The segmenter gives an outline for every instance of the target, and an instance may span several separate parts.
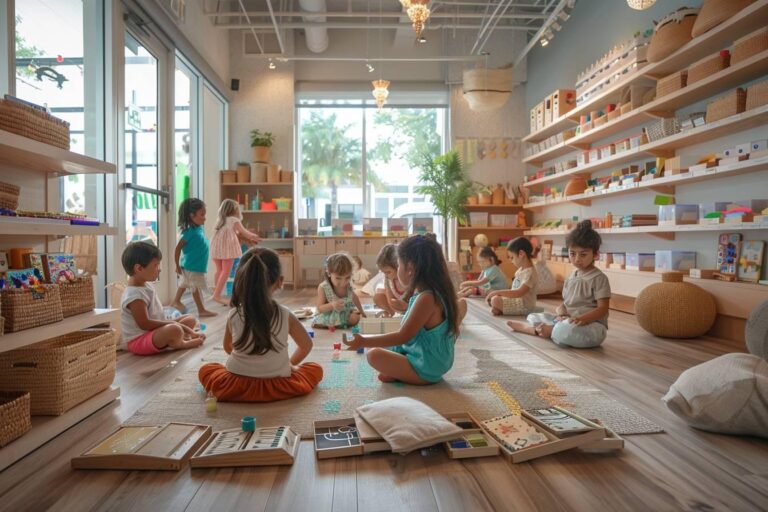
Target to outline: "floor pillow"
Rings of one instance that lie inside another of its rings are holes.
[[[757,356],[749,354],[735,353],[724,355],[689,369],[682,373],[662,399],[671,411],[695,428],[718,433],[749,435],[768,438],[768,362]]]
[[[745,331],[745,339],[748,351],[752,354],[768,360],[768,301],[764,301],[752,311],[747,321]]]

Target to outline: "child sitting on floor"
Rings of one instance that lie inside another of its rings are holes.
[[[316,306],[317,312],[313,326],[319,328],[353,327],[359,323],[361,316],[365,316],[362,305],[359,298],[352,288],[351,279],[353,268],[350,258],[345,253],[336,253],[328,256],[325,266],[325,279],[318,285]]]
[[[383,335],[365,336],[355,334],[347,348],[354,350],[363,347],[371,347],[367,354],[368,363],[380,372],[379,379],[384,382],[397,381],[420,385],[437,383],[452,366],[454,361],[454,346],[467,306],[464,299],[458,299],[440,246],[432,235],[415,235],[408,238],[397,246],[398,266],[398,278],[412,294],[399,331]]]
[[[278,255],[272,249],[255,247],[249,250],[242,256],[235,277],[231,303],[233,307],[228,316],[223,343],[224,349],[229,355],[225,366],[218,363],[207,363],[199,369],[199,379],[204,388],[221,401],[248,402],[266,402],[286,399],[307,394],[312,391],[322,379],[323,371],[321,366],[312,362],[300,364],[312,350],[312,340],[300,322],[288,308],[277,303],[273,298],[273,293],[281,288],[283,283],[282,271]],[[297,348],[290,357],[288,353],[289,335],[295,341]]]
[[[501,262],[492,247],[486,246],[481,249],[478,255],[478,264],[482,270],[481,274],[477,280],[472,280],[461,282],[458,294],[460,297],[479,296],[486,296],[490,293],[497,290],[503,290],[507,288],[507,279],[503,272],[499,266]]]
[[[371,278],[371,274],[368,270],[364,268],[362,260],[359,256],[355,255],[350,257],[353,263],[353,273],[351,278],[353,289],[356,293],[360,293],[363,287]]]
[[[532,262],[533,248],[531,243],[527,238],[519,237],[510,241],[507,245],[507,256],[517,269],[510,290],[494,291],[488,294],[486,300],[491,307],[493,315],[526,315],[532,312],[536,306],[538,275]]]
[[[398,271],[397,248],[396,244],[385,244],[378,254],[376,264],[380,271],[385,277],[383,290],[377,291],[374,296],[374,304],[378,307],[384,310],[384,315],[390,317],[397,313],[401,313],[405,312],[408,306],[406,301],[407,297],[407,288],[400,283],[398,279]]]
[[[603,342],[607,334],[607,323],[611,293],[609,281],[605,274],[594,266],[601,243],[601,237],[592,227],[591,221],[583,220],[567,235],[566,239],[570,260],[576,269],[565,281],[562,293],[564,301],[556,310],[557,316],[549,314],[532,314],[527,316],[527,322],[509,320],[508,325],[514,330],[551,339],[559,345],[580,348],[590,348],[598,346]]]
[[[151,283],[159,278],[162,253],[155,245],[147,242],[140,241],[128,244],[121,257],[122,266],[128,275],[128,285],[123,292],[121,300],[121,322],[122,334],[120,347],[138,355],[150,355],[158,353],[167,348],[182,349],[197,347],[203,343],[205,336],[198,329],[197,320],[191,315],[185,315],[173,320],[165,320],[163,307]]]

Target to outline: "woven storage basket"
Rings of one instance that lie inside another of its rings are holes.
[[[680,131],[680,126],[678,120],[675,118],[665,118],[645,127],[644,131],[649,142],[654,142],[673,135]]]
[[[60,289],[62,312],[64,318],[91,311],[95,308],[95,301],[92,277],[78,277],[74,282],[62,283],[59,285]]]
[[[703,335],[712,327],[716,318],[716,306],[713,297],[707,292],[698,286],[683,281],[683,274],[679,272],[664,272],[662,276],[662,282],[653,284],[642,290],[635,300],[635,314],[639,325],[648,332],[657,336],[668,338],[691,338]]]
[[[24,434],[31,429],[30,398],[30,393],[25,392],[0,392],[0,447],[6,446],[11,442]]]
[[[40,110],[16,101],[3,99],[0,103],[0,129],[67,150],[70,150],[70,134],[69,123]]]
[[[700,60],[693,64],[688,68],[687,79],[687,84],[689,85],[705,78],[730,66],[730,54],[728,50],[724,50],[719,53]]]
[[[12,390],[21,388],[31,393],[31,415],[59,415],[108,387],[114,380],[116,364],[115,332],[110,329],[94,329],[69,333],[28,347],[0,354],[0,390]]]
[[[682,8],[664,17],[656,26],[647,51],[647,60],[650,62],[658,62],[683,46],[692,39],[691,32],[697,17],[699,9]]]
[[[15,210],[18,208],[18,204],[20,191],[20,187],[9,183],[0,182],[0,208],[5,208]]]
[[[739,12],[750,4],[755,0],[704,0],[698,16],[691,32],[692,37],[696,37],[708,31]]]
[[[740,87],[731,91],[725,95],[710,102],[707,107],[706,114],[706,122],[711,123],[737,114],[745,111],[746,107],[746,91]]]
[[[658,80],[656,90],[656,97],[658,98],[672,93],[683,88],[687,85],[687,80],[688,70],[682,70]]]
[[[734,65],[755,55],[763,51],[768,50],[768,26],[751,33],[750,34],[735,41],[733,47],[731,54],[731,65]]]
[[[42,285],[36,290],[6,289],[0,291],[2,299],[2,314],[5,319],[5,332],[15,332],[63,320],[60,290],[59,285]]]
[[[751,86],[747,89],[745,109],[749,110],[768,104],[768,81],[764,81]]]

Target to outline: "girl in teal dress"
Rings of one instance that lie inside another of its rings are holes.
[[[345,253],[335,253],[328,257],[325,264],[325,279],[318,285],[317,294],[317,313],[312,326],[319,328],[344,328],[354,326],[358,324],[363,313],[363,308],[359,298],[353,290],[351,283],[351,279],[353,268],[351,259]]]
[[[363,336],[355,334],[348,347],[351,351],[367,346],[367,359],[370,365],[380,372],[379,379],[384,382],[397,381],[411,384],[424,385],[438,382],[453,365],[454,357],[454,346],[466,308],[465,299],[458,299],[440,246],[432,234],[411,236],[397,246],[399,282],[408,288],[411,297],[399,331],[383,335]]]

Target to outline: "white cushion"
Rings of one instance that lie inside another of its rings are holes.
[[[535,267],[538,277],[537,288],[536,290],[537,296],[551,294],[558,291],[558,287],[555,276],[552,273],[548,268],[545,261],[539,260],[535,262]]]
[[[390,445],[394,453],[404,454],[420,448],[429,446],[456,438],[463,430],[459,427],[452,423],[422,402],[406,397],[397,397],[361,406],[357,410],[361,417],[374,428]]]
[[[768,363],[760,357],[749,354],[734,353],[724,355],[689,369],[682,373],[662,399],[670,410],[693,427],[718,433],[752,435],[768,438]]]

